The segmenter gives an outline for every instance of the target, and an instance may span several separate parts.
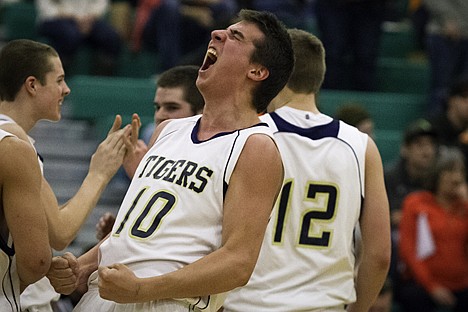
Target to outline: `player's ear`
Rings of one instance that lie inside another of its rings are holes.
[[[36,86],[38,82],[36,78],[32,76],[28,76],[25,81],[24,84],[24,85],[26,89],[29,93],[35,93],[37,89],[36,90]]]
[[[269,70],[264,66],[259,65],[255,65],[254,67],[249,70],[248,77],[253,80],[256,81],[261,81],[267,79],[269,75]]]

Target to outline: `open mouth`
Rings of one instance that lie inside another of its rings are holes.
[[[205,59],[201,68],[201,70],[206,70],[216,62],[217,58],[217,53],[215,49],[213,48],[208,48],[205,58]]]

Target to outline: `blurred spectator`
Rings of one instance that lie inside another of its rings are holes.
[[[121,38],[127,42],[130,41],[134,23],[134,14],[137,4],[137,0],[111,0],[111,5],[109,15],[109,19],[111,24],[116,30],[119,34]]]
[[[382,31],[381,26],[385,16],[386,0],[316,0],[315,13],[321,40],[326,50],[326,59],[327,71],[323,87],[327,89],[350,89],[364,91],[374,91],[376,87],[376,68]]]
[[[430,94],[429,113],[435,115],[443,111],[442,104],[448,89],[457,77],[468,74],[468,1],[460,0],[424,0],[424,5],[427,10],[429,15],[429,19],[427,23],[427,49],[431,70]]]
[[[362,132],[368,134],[371,138],[375,139],[374,128],[374,123],[373,119],[370,114],[364,106],[359,103],[351,103],[340,106],[335,115],[335,118],[343,121],[346,123],[356,127]]]
[[[411,20],[411,24],[415,37],[416,41],[416,45],[418,50],[417,52],[425,52],[426,50],[425,46],[426,36],[426,26],[428,21],[429,15],[427,10],[424,5],[424,0],[408,0],[408,13]]]
[[[45,37],[56,50],[59,54],[66,72],[68,72],[72,63],[76,53],[82,46],[86,44],[97,50],[95,62],[92,73],[98,75],[114,75],[121,50],[121,39],[118,33],[106,20],[106,14],[110,8],[110,4],[109,0],[35,0],[37,10],[38,24],[38,34]]]
[[[400,155],[397,161],[385,167],[385,179],[386,189],[390,207],[392,231],[392,259],[389,274],[393,281],[395,287],[398,287],[399,277],[398,271],[399,267],[398,245],[399,243],[399,226],[401,218],[401,213],[402,203],[405,197],[412,192],[423,189],[429,170],[434,164],[436,160],[438,149],[437,136],[435,131],[427,120],[419,119],[414,121],[406,128],[402,144],[400,147]]]
[[[189,62],[184,59],[183,63],[201,65],[206,47],[210,39],[210,34],[213,29],[224,28],[228,25],[237,12],[237,4],[235,0],[139,0],[136,13],[135,27],[132,38],[132,48],[135,53],[142,48],[158,52],[161,58],[161,70],[166,70],[181,63],[184,57],[190,58]],[[202,48],[203,52],[199,53]]]
[[[447,146],[456,146],[461,150],[468,160],[468,77],[457,80],[457,81],[451,85],[447,99],[444,112],[437,115],[429,119],[437,134],[441,144]]]
[[[280,19],[289,27],[293,28],[297,28],[307,30],[307,23],[308,19],[312,18],[313,14],[312,1],[310,0],[250,0],[249,8],[256,10],[263,11],[269,11],[275,14]]]
[[[427,191],[414,192],[406,197],[403,203],[403,214],[400,225],[400,253],[401,259],[404,264],[404,274],[400,283],[397,297],[403,311],[422,311],[427,312],[436,311],[441,307],[450,307],[453,312],[468,312],[468,256],[467,252],[468,236],[468,205],[466,189],[465,164],[463,155],[458,149],[453,147],[441,150],[436,165],[432,167],[430,176],[427,180]]]

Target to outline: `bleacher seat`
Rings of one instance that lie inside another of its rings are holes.
[[[417,40],[414,32],[412,29],[410,24],[406,23],[398,23],[386,22],[382,27],[383,31],[380,44],[379,55],[381,57],[388,57],[405,58],[411,55],[411,53],[418,50]]]
[[[365,92],[351,91],[331,90],[325,89],[320,92],[318,99],[319,108],[325,113],[333,116],[339,107],[345,104],[354,103],[359,103],[367,109],[373,118],[377,129],[386,130],[402,130],[412,121],[422,116],[425,110],[425,96],[420,94],[397,93],[389,92]]]
[[[117,114],[126,115],[137,113],[143,116],[152,116],[154,112],[153,102],[156,85],[154,79],[146,78],[112,77],[86,76],[77,75],[70,78],[68,84],[71,90],[70,94],[66,99],[67,103],[71,106],[70,113],[70,118],[87,120],[94,122],[99,118]]]
[[[403,132],[407,125],[412,121],[422,116],[425,109],[425,96],[420,94],[371,92],[343,91],[325,89],[320,92],[318,99],[319,108],[323,113],[334,116],[340,106],[352,103],[358,103],[364,106],[368,110],[374,121],[375,125],[375,140],[381,154],[383,162],[387,163],[393,160],[398,156]]]
[[[4,31],[4,40],[8,41],[16,39],[35,39],[37,35],[36,32],[36,10],[33,1],[20,1],[18,2],[8,3],[4,5],[3,9],[2,16]]]
[[[402,142],[403,132],[402,130],[381,130],[377,129],[375,132],[375,142],[379,150],[383,163],[386,164],[390,163],[394,161],[398,158],[400,151],[400,146]]]
[[[379,92],[396,92],[411,93],[428,94],[429,90],[430,68],[428,63],[423,61],[417,61],[407,58],[397,58],[393,57],[389,58],[380,57],[378,61],[377,74],[377,88]]]

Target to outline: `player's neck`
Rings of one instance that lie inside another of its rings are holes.
[[[21,103],[13,102],[2,101],[0,104],[0,114],[6,115],[12,119],[27,133],[33,128],[37,121],[32,118],[28,110],[26,109],[21,109],[26,106],[19,104]]]
[[[202,140],[206,140],[219,133],[233,131],[250,127],[260,122],[257,113],[253,108],[233,109],[235,107],[222,109],[222,106],[218,109],[207,109],[206,105],[201,119],[199,128],[198,139]]]
[[[318,114],[320,113],[316,105],[315,93],[314,95],[313,93],[307,94],[300,94],[296,93],[284,104],[288,106],[293,108]]]
[[[271,102],[268,108],[269,112],[273,111],[284,106],[286,106],[305,111],[308,111],[316,114],[320,113],[316,105],[315,98],[315,93],[309,93],[308,94],[302,93],[296,93],[287,87],[285,87]]]

